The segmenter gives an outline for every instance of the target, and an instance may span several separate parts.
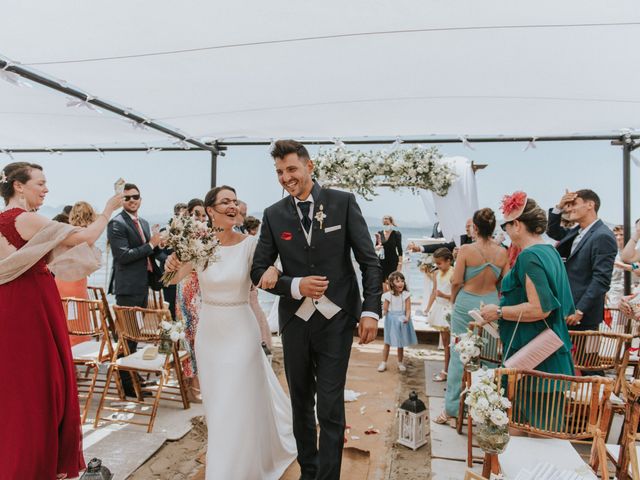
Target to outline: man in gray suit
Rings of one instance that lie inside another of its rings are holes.
[[[609,289],[617,247],[616,241],[612,231],[597,217],[600,206],[600,199],[594,191],[587,189],[572,192],[566,191],[557,206],[549,211],[549,219],[547,233],[550,237],[558,241],[556,248],[564,260],[577,313],[566,318],[569,328],[575,330],[597,330],[604,317],[605,295]],[[577,226],[569,229],[561,226],[561,216],[564,211],[569,221],[576,222]]]
[[[159,252],[160,234],[151,232],[147,221],[139,217],[138,213],[141,203],[140,191],[136,185],[128,183],[124,185],[124,199],[123,210],[110,221],[107,228],[107,235],[113,257],[112,275],[109,286],[109,293],[114,293],[116,297],[116,304],[120,306],[147,307],[149,287],[160,275],[159,268],[155,261],[155,254]],[[126,372],[122,372],[121,377],[125,394],[132,397],[136,396],[130,376]],[[128,345],[132,354],[137,348],[137,343],[129,341]]]

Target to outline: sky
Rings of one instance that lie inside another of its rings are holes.
[[[522,189],[546,208],[554,206],[566,189],[592,188],[600,195],[602,203],[600,217],[611,223],[621,223],[623,218],[622,189],[622,149],[607,142],[538,142],[535,147],[524,151],[526,145],[518,143],[476,144],[472,150],[460,144],[438,145],[443,156],[464,156],[488,168],[477,172],[479,205],[497,210],[502,195]],[[44,206],[55,208],[81,200],[88,201],[101,210],[113,190],[113,183],[120,177],[139,185],[143,199],[141,215],[155,218],[170,215],[174,203],[197,197],[203,198],[210,184],[210,156],[207,152],[187,151],[183,152],[127,153],[16,154],[14,159],[39,163],[44,167],[50,191]],[[240,198],[248,203],[250,213],[258,213],[282,197],[282,189],[278,183],[267,146],[257,147],[231,147],[218,162],[218,183],[234,186]],[[422,226],[428,223],[421,198],[407,190],[395,192],[381,187],[372,202],[358,198],[365,217],[378,219],[387,214],[393,215],[400,227]],[[634,194],[639,179],[640,169],[632,163],[632,219],[640,217],[640,206]],[[0,155],[0,166],[12,161],[5,155]],[[309,148],[312,157],[318,148]]]

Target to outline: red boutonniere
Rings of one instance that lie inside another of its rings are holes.
[[[280,238],[283,240],[288,241],[292,239],[292,233],[290,232],[282,232]]]

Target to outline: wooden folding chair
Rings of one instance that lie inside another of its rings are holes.
[[[163,309],[145,309],[137,307],[124,307],[114,306],[118,336],[118,345],[107,374],[107,387],[114,378],[121,398],[110,397],[105,389],[100,401],[94,426],[98,426],[101,420],[109,422],[121,422],[147,426],[147,433],[152,431],[159,405],[161,399],[182,403],[185,410],[190,407],[182,371],[182,363],[188,356],[188,352],[178,350],[178,342],[173,342],[171,354],[158,354],[152,359],[145,361],[143,348],[132,354],[129,349],[127,340],[149,345],[158,345],[160,341],[161,324],[162,320],[171,321],[170,313]],[[124,400],[120,383],[119,371],[129,372],[133,378],[133,383],[139,400],[128,400],[141,409],[125,407],[119,408],[104,405],[106,400],[115,401]],[[136,373],[158,374],[159,379],[153,399],[153,405],[150,413],[143,410],[142,406],[149,406],[144,401],[142,391],[154,391],[150,388],[141,389]],[[123,415],[106,417],[100,416],[103,410],[118,412]],[[137,416],[149,417],[147,423],[132,420]],[[117,358],[119,350],[124,353],[123,357]],[[170,384],[171,379],[176,384]]]
[[[71,298],[62,298],[62,304],[67,320],[68,332],[70,336],[87,337],[91,338],[72,346],[73,361],[76,368],[85,366],[86,370],[84,377],[78,376],[78,390],[79,398],[85,402],[82,411],[82,423],[86,421],[92,398],[95,392],[98,378],[100,365],[108,361],[112,358],[114,350],[106,324],[103,305],[100,301]],[[92,372],[90,378],[87,372]],[[88,387],[85,381],[89,382]]]
[[[581,371],[584,376],[592,372],[597,372],[601,371],[608,372],[615,376],[616,382],[613,393],[619,393],[629,357],[629,348],[632,338],[632,334],[596,331],[570,331],[570,337],[573,345],[572,354],[575,368]]]
[[[483,475],[488,476],[500,469],[507,478],[514,478],[521,469],[534,466],[543,459],[562,469],[584,471],[587,478],[596,478],[595,473],[598,469],[603,479],[609,479],[605,442],[605,432],[611,412],[609,400],[615,380],[604,377],[578,377],[515,369],[496,369],[494,378],[506,385],[505,394],[513,406],[508,410],[509,426],[520,433],[545,438],[534,438],[513,436],[505,452],[498,457],[490,454],[485,455]],[[590,470],[570,443],[591,443]]]
[[[616,468],[616,478],[619,480],[640,480],[640,474],[638,462],[639,449],[636,445],[638,426],[640,422],[640,380],[635,380],[627,389],[628,395],[625,407],[624,422],[623,431],[619,443],[614,445],[606,444],[607,455]]]
[[[115,324],[107,298],[105,291],[102,287],[88,286],[87,289],[89,296],[91,300],[99,301],[103,304],[104,317],[106,321],[107,327],[111,335],[113,342],[117,341],[117,338]]]
[[[464,480],[487,480],[486,478],[468,469],[467,469],[465,473],[465,475]]]

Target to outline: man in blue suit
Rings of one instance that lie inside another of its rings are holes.
[[[572,192],[566,191],[557,206],[549,211],[549,219],[547,233],[550,237],[558,241],[556,248],[564,260],[577,313],[566,318],[570,330],[597,330],[604,317],[605,294],[609,290],[614,262],[617,251],[617,246],[614,234],[598,217],[598,211],[600,207],[600,199],[594,191],[587,189]],[[561,216],[564,211],[568,220],[578,224],[572,228],[561,227]]]

